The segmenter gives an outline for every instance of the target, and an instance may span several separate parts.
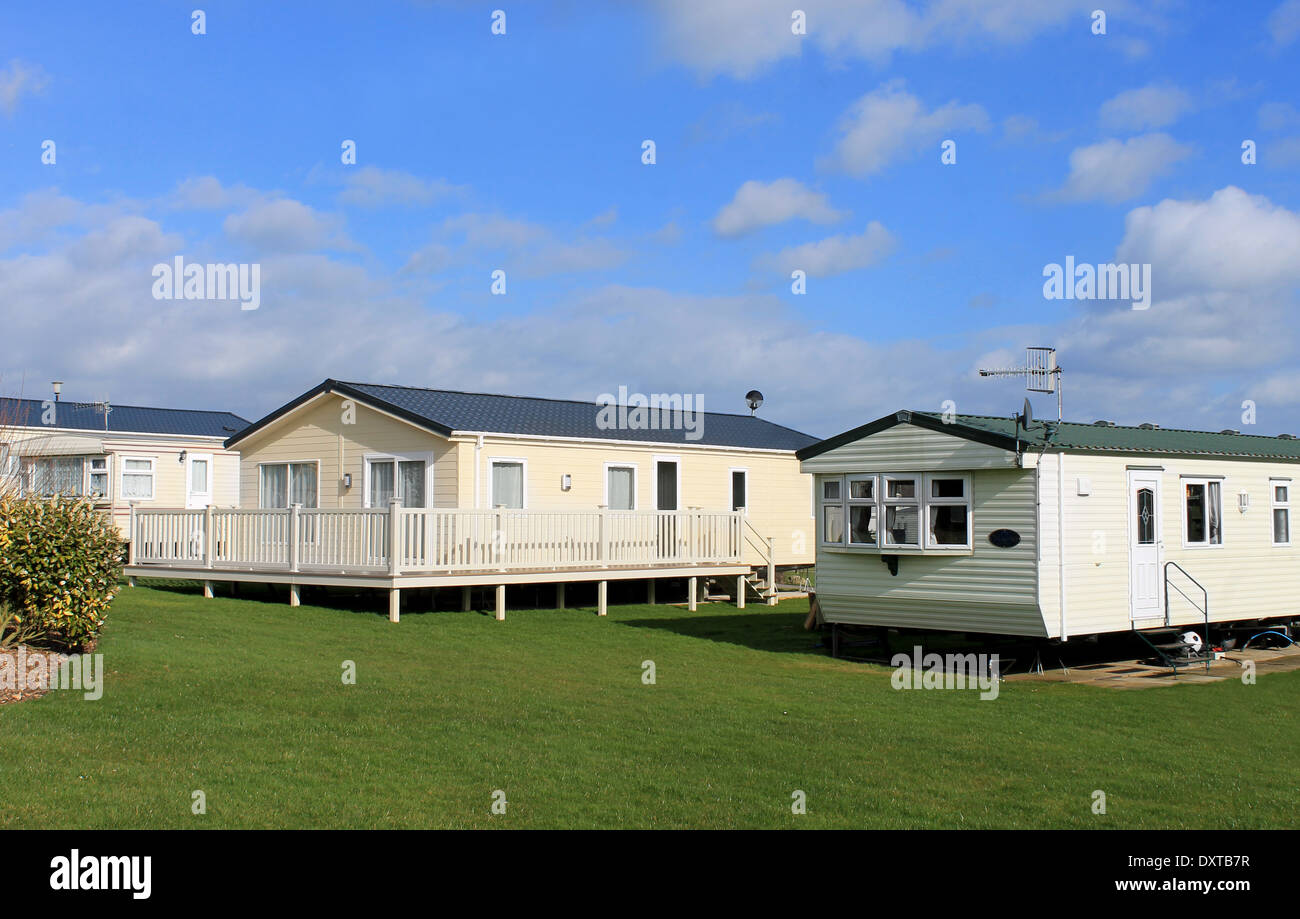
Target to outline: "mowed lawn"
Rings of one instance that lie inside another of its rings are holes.
[[[1300,673],[1261,676],[1256,686],[1234,682],[1132,691],[1009,682],[995,701],[979,701],[977,691],[894,691],[886,667],[829,660],[801,627],[807,602],[789,601],[776,608],[619,606],[601,620],[588,609],[510,611],[505,623],[476,612],[406,613],[396,626],[373,612],[226,598],[205,601],[194,590],[124,588],[102,642],[107,686],[98,702],[67,691],[0,708],[0,825],[8,827],[843,827],[1295,827],[1300,756]],[[207,815],[190,813],[195,789],[206,793]],[[791,814],[793,791],[806,793],[807,814]],[[1094,789],[1107,794],[1107,814],[1092,813]],[[505,792],[506,815],[490,811],[495,790]],[[356,685],[340,680],[347,659],[356,664]],[[641,681],[646,660],[655,664],[655,685]]]

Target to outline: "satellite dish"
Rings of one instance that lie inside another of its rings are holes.
[[[752,390],[747,392],[745,398],[752,416],[756,411],[764,403],[764,396],[759,390]]]
[[[1021,418],[1021,424],[1025,431],[1029,429],[1033,422],[1032,408],[1029,398],[1024,398],[1023,407]]]

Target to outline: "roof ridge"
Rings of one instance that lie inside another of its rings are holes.
[[[98,405],[105,401],[115,409],[129,408],[136,409],[146,409],[152,411],[168,411],[193,413],[228,415],[243,421],[248,422],[243,417],[227,410],[176,408],[168,407],[115,403],[110,400],[79,401],[73,400],[56,400],[57,405],[89,406]],[[25,397],[0,396],[0,401],[24,402],[42,404],[47,400]]]
[[[1153,428],[1129,424],[1112,424],[1105,425],[1109,429],[1144,431],[1156,430],[1161,432],[1257,438],[1268,440],[1278,440],[1278,435],[1248,433],[1225,434],[1221,431],[1189,428],[1169,427],[1158,425]],[[955,413],[953,417],[960,419],[985,419],[1003,421],[1009,420],[1014,415],[992,415]],[[1083,428],[1100,427],[1093,422],[1067,421],[1056,422],[1048,419],[1034,419],[1040,422],[1053,425],[1072,426]],[[935,417],[940,417],[942,413],[926,410],[917,411],[913,410],[912,413]]]
[[[366,386],[463,395],[563,403],[592,407],[601,405],[599,402],[574,399],[501,393],[495,393],[413,386],[402,384],[389,384],[339,380],[334,380],[335,383],[352,386]],[[739,413],[713,411],[705,410],[702,414],[738,418],[755,418],[764,423],[800,434],[804,433],[769,420]]]

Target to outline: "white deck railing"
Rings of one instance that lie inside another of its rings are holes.
[[[577,512],[513,510],[456,510],[405,508],[395,505],[387,509],[141,509],[131,508],[129,565],[193,568],[231,568],[288,571],[354,571],[399,574],[434,572],[587,569],[615,566],[653,567],[740,563],[744,549],[743,512],[711,511],[646,512],[597,510]]]

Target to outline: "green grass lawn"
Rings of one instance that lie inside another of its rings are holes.
[[[474,612],[406,613],[396,626],[373,612],[224,598],[205,601],[195,591],[141,587],[121,591],[102,642],[107,688],[98,702],[67,691],[0,708],[0,826],[13,827],[1297,827],[1296,776],[1300,774],[1299,673],[1263,675],[1254,686],[1231,682],[1125,692],[1059,684],[1006,683],[995,701],[980,702],[977,692],[894,691],[885,667],[829,660],[801,628],[807,602],[790,600],[775,608],[620,606],[600,620],[588,610],[511,610],[503,623]],[[807,793],[807,815],[791,814],[791,793]],[[492,792],[505,790],[507,815],[491,814]],[[192,791],[206,793],[207,814],[191,814]],[[1091,795],[1106,792],[1108,814],[1093,815]],[[345,659],[356,662],[357,685],[340,680]],[[642,684],[642,661],[655,662],[657,684]]]

